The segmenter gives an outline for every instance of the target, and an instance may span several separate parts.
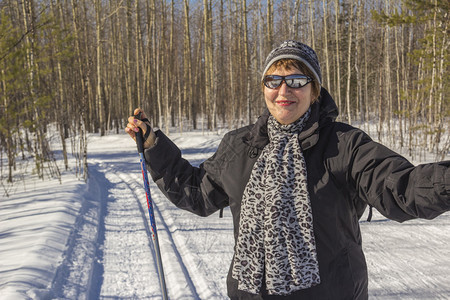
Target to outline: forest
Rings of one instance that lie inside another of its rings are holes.
[[[448,33],[450,2],[446,0],[292,0],[285,1],[225,0],[92,0],[1,0],[0,6],[0,182],[13,182],[18,160],[28,160],[39,177],[58,177],[62,168],[68,169],[68,155],[74,155],[77,160],[77,176],[87,180],[87,136],[93,132],[101,135],[122,133],[128,118],[136,107],[141,107],[150,114],[152,125],[167,131],[173,126],[180,132],[197,129],[212,131],[222,128],[232,129],[254,122],[265,106],[260,80],[265,58],[272,48],[285,39],[299,40],[315,49],[321,62],[323,85],[335,99],[340,111],[339,120],[354,124],[374,124],[376,129],[371,135],[388,144],[407,148],[412,153],[416,148],[426,149],[443,158],[450,150],[449,119],[449,46]],[[57,165],[50,144],[49,132],[57,134],[63,149],[64,166]]]

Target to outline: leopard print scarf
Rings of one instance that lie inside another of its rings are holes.
[[[305,161],[298,140],[298,136],[310,114],[309,109],[306,114],[293,124],[281,125],[270,115],[268,122],[268,130],[270,142],[263,150],[254,166],[249,180],[244,191],[239,228],[239,233],[236,245],[232,275],[238,282],[238,289],[255,294],[259,293],[264,279],[267,291],[271,295],[288,295],[295,291],[312,287],[320,283],[319,269],[313,228],[312,213],[307,184],[307,176]]]

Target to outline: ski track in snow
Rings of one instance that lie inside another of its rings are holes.
[[[88,195],[101,200],[96,206],[88,200],[82,208],[73,233],[69,239],[67,252],[53,284],[53,293],[62,299],[161,299],[162,295],[159,280],[145,194],[138,156],[128,150],[124,153],[116,152],[98,156],[109,159],[97,159],[95,153],[90,160],[90,178]],[[226,291],[223,284],[218,284],[205,277],[205,273],[200,270],[204,263],[197,261],[202,252],[191,253],[194,245],[198,241],[197,234],[210,235],[210,242],[218,238],[214,233],[209,234],[210,228],[199,228],[195,221],[205,219],[195,216],[186,218],[195,222],[184,222],[183,227],[178,226],[176,218],[178,209],[173,207],[162,195],[154,183],[150,181],[150,186],[164,272],[169,299],[226,299]],[[204,142],[201,148],[185,149],[186,156],[193,155],[200,161],[210,156],[217,145],[217,140]],[[231,227],[222,229],[228,235],[233,231]],[[191,235],[195,243],[189,241]],[[226,275],[226,270],[218,269]],[[220,248],[221,258],[224,250]],[[190,229],[193,234],[186,234]],[[181,215],[180,220],[187,219]],[[89,215],[95,216],[89,220]]]
[[[75,182],[64,186],[57,183],[48,187],[58,199],[51,199],[51,194],[43,189],[28,199],[22,199],[20,195],[1,202],[0,221],[0,299],[158,299],[162,298],[139,159],[135,146],[126,135],[114,135],[103,137],[91,136],[89,146],[90,179],[87,185]],[[369,299],[450,299],[450,248],[450,213],[445,214],[433,220],[413,220],[400,224],[386,219],[374,210],[373,222],[365,222],[366,216],[361,219],[363,244],[369,271]],[[226,208],[222,219],[216,213],[206,218],[202,218],[177,208],[163,196],[154,183],[150,181],[150,187],[165,277],[169,299],[226,299],[226,278],[234,244],[231,212]],[[220,142],[221,136],[213,134],[188,133],[181,135],[175,134],[171,137],[182,150],[183,156],[196,166],[212,155]]]

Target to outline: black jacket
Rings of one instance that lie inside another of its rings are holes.
[[[374,141],[362,131],[349,125],[334,121],[338,113],[334,101],[326,90],[322,89],[320,98],[312,106],[312,114],[299,138],[306,162],[309,191],[312,205],[314,228],[321,280],[321,285],[297,292],[290,297],[277,297],[284,299],[368,299],[368,282],[366,262],[362,251],[359,221],[367,205],[373,206],[386,217],[401,222],[415,218],[431,219],[450,209],[450,161],[414,166],[403,157]],[[155,146],[145,151],[147,165],[152,177],[166,196],[177,206],[202,216],[206,216],[229,205],[233,216],[235,240],[238,235],[242,195],[254,164],[264,146],[268,144],[267,121],[269,114],[267,109],[255,124],[227,133],[221,142],[216,153],[197,168],[181,157],[180,151],[161,131],[157,131],[157,142]],[[263,288],[262,295],[252,295],[237,290],[237,283],[229,274],[227,282],[229,296],[233,299],[276,299],[266,295]]]

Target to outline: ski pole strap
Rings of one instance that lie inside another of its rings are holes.
[[[141,119],[142,112],[137,113],[139,114],[134,115],[135,118],[143,122],[147,127],[147,129],[145,134],[144,136],[141,128],[139,128],[139,130],[136,134],[136,140],[138,151],[138,153],[143,153],[144,151],[144,147],[143,145],[149,136],[151,131],[151,127],[146,123],[149,123],[149,120],[146,118]]]

